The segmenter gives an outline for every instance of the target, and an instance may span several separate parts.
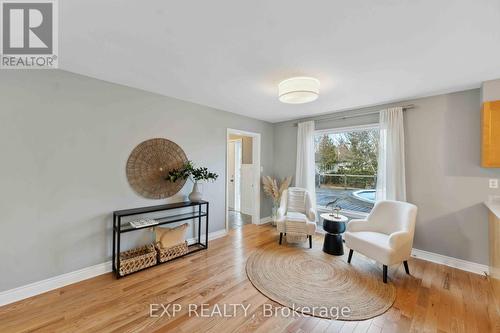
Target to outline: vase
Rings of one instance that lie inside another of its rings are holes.
[[[277,217],[278,213],[279,205],[277,203],[273,203],[272,210],[272,224],[275,225],[276,225],[276,221],[278,216]]]
[[[192,192],[188,195],[189,200],[194,202],[197,201],[201,201],[202,199],[202,194],[200,190],[199,191],[199,186],[198,182],[194,182]]]

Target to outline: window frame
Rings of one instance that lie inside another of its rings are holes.
[[[348,132],[361,131],[373,129],[376,129],[380,131],[380,123],[371,123],[369,124],[359,125],[343,127],[323,129],[315,130],[314,134],[316,138],[316,136],[321,135],[338,134]],[[352,218],[365,218],[370,214],[362,212],[349,210],[342,210],[342,214]],[[316,204],[316,210],[320,213],[329,212],[332,211],[324,206],[320,206]]]

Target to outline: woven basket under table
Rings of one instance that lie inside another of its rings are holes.
[[[158,260],[161,262],[165,262],[188,253],[188,245],[186,241],[185,242],[168,248],[162,248],[160,242],[156,243],[156,248],[158,255]]]
[[[119,272],[120,276],[123,276],[157,264],[157,255],[155,247],[152,243],[144,246],[126,251],[120,253],[120,267]]]

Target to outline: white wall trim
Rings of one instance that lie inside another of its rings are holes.
[[[225,236],[229,233],[224,229],[222,229],[217,231],[211,232],[210,231],[208,236],[209,241],[214,240]]]
[[[466,271],[482,275],[489,272],[489,266],[464,260],[439,254],[417,249],[414,248],[412,251],[412,257],[436,263]]]
[[[209,232],[208,237],[209,241],[214,240],[225,236],[229,233],[224,229],[222,229],[217,231],[211,232]],[[187,239],[188,244],[190,244],[193,242],[197,242],[197,237],[192,237],[194,238]],[[201,238],[203,242],[206,234],[201,234]]]
[[[260,223],[258,224],[264,224],[273,222],[272,221],[272,217],[270,216],[266,216],[268,217],[264,217],[260,219]]]
[[[40,294],[68,285],[100,275],[111,272],[112,268],[111,261],[88,267],[82,269],[46,279],[5,291],[0,292],[0,306],[15,302],[20,300]]]
[[[111,260],[103,263],[81,269],[76,271],[70,272],[43,280],[39,281],[12,289],[0,292],[0,306],[6,305],[18,301],[34,296],[59,288],[107,273],[112,272],[112,267]],[[212,240],[226,236],[228,232],[224,229],[213,232],[209,232],[209,240]],[[205,237],[202,234],[202,239]]]

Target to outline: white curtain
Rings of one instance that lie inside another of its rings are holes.
[[[380,112],[380,134],[377,181],[376,200],[391,200],[406,201],[405,164],[404,138],[403,109],[400,107],[386,109]]]
[[[309,192],[312,202],[312,206],[315,210],[316,205],[315,184],[315,163],[314,140],[314,134],[315,128],[314,121],[307,121],[298,124],[297,145],[296,175],[295,180],[295,185],[298,187],[304,188]]]

